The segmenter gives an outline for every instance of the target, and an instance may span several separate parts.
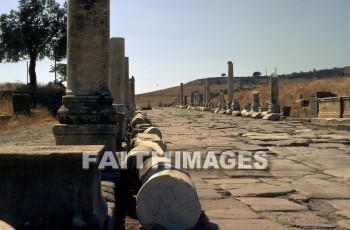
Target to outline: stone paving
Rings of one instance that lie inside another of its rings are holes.
[[[348,132],[313,128],[309,128],[301,122],[283,121],[274,122],[258,119],[245,118],[199,111],[173,108],[147,110],[147,115],[153,125],[161,130],[168,147],[168,151],[201,151],[204,155],[213,150],[217,156],[223,151],[228,150],[237,152],[243,150],[255,152],[264,150],[267,154],[268,168],[264,170],[233,169],[203,170],[192,170],[188,171],[194,182],[201,202],[203,213],[196,229],[346,229],[350,229],[350,137]]]

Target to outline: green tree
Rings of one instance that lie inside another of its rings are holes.
[[[63,63],[55,63],[55,66],[51,66],[51,68],[49,72],[54,73],[55,73],[55,82],[59,82],[61,83],[67,80],[67,64]],[[56,74],[58,75],[58,79],[57,81]]]
[[[36,65],[37,60],[40,60],[46,57],[56,61],[63,59],[66,55],[66,43],[67,37],[66,33],[67,10],[66,3],[62,6],[54,0],[19,0],[18,10],[11,10],[10,13],[0,15],[0,62],[16,62],[24,60],[30,60],[29,70],[30,84],[33,88],[37,86]]]
[[[253,73],[253,77],[256,77],[257,79],[257,83],[259,86],[259,81],[261,74],[259,71],[257,71]]]

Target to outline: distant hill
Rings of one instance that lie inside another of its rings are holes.
[[[336,91],[327,83],[321,83],[323,82],[327,82],[328,79],[338,78],[344,78],[344,81],[333,82],[339,84],[343,84],[339,89],[342,89],[339,93],[344,94],[346,89],[343,89],[344,82],[349,85],[346,87],[350,89],[350,66],[346,66],[348,67],[319,70],[315,70],[307,72],[292,73],[285,75],[279,75],[280,82],[286,81],[286,84],[291,84],[297,86],[298,84],[305,89],[296,91],[295,93],[291,92],[290,100],[299,99],[299,95],[295,94],[299,92],[308,95],[308,91],[305,87],[312,82],[316,83],[319,82],[312,90],[310,87],[310,92],[313,90],[328,91]],[[155,91],[136,95],[136,103],[141,106],[146,106],[148,101],[150,101],[152,106],[157,106],[161,103],[164,104],[173,103],[175,98],[180,92],[180,81],[179,85],[165,89]],[[209,79],[211,87],[211,91],[213,100],[216,104],[217,99],[215,98],[220,90],[226,92],[227,88],[227,77],[219,77],[214,77],[198,79],[185,83],[184,84],[184,95],[188,97],[188,102],[190,99],[190,94],[196,91],[203,92],[203,88],[206,79]],[[248,100],[249,94],[252,90],[262,90],[261,87],[265,89],[268,82],[268,77],[264,76],[260,76],[258,84],[258,79],[255,77],[234,77],[234,91],[237,96],[240,95],[241,100]],[[348,94],[350,97],[350,92]]]

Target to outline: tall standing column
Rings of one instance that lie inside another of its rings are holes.
[[[206,97],[207,93],[206,94],[207,88],[207,80],[206,80],[204,85],[203,86],[203,99],[202,103],[205,108],[206,104],[206,100],[207,101]]]
[[[183,83],[180,83],[180,105],[184,105],[184,98],[183,87]]]
[[[252,103],[251,106],[251,112],[255,112],[255,113],[259,112],[260,103],[259,100],[259,91],[254,91],[252,95],[253,97]]]
[[[228,63],[228,92],[227,90],[228,96],[227,109],[231,109],[232,108],[233,96],[233,64],[230,60]]]
[[[125,94],[126,89],[125,58],[125,38],[115,37],[110,39],[110,55],[109,78],[109,83],[111,92],[114,99],[113,104],[117,104],[124,105],[126,101]]]
[[[125,95],[124,93],[126,107],[129,108],[130,103],[129,88],[129,57],[125,57],[125,62],[124,60],[125,66]]]
[[[116,126],[116,112],[112,105],[113,99],[110,92],[108,82],[109,48],[109,16],[110,0],[88,1],[81,1],[69,0],[68,5],[67,32],[68,30],[67,45],[67,84],[66,95],[62,99],[62,106],[58,111],[58,121],[63,125],[54,125],[53,130],[57,145],[96,144],[105,144],[110,150],[115,150]]]
[[[272,74],[270,77],[270,85],[271,95],[271,99],[269,107],[269,112],[272,113],[279,113],[280,111],[279,112],[278,94],[278,75],[276,74]]]
[[[136,106],[135,103],[135,79],[133,75],[129,80],[129,93],[130,103],[129,107],[130,106],[131,113],[132,115],[135,111]]]
[[[206,99],[205,101],[205,105],[208,109],[210,106],[211,97],[210,92],[210,83],[209,79],[206,79],[206,84],[205,99]]]
[[[113,105],[116,110],[118,114],[118,119],[117,123],[119,124],[117,146],[120,148],[122,144],[122,141],[126,140],[127,136],[127,116],[126,99],[125,97],[127,89],[126,86],[125,61],[125,39],[120,37],[114,37],[110,39],[110,53],[109,76],[109,81],[111,92],[114,98]]]
[[[219,94],[220,103],[219,101],[219,107],[220,109],[224,109],[225,105],[224,104],[224,94],[225,93],[221,92]]]

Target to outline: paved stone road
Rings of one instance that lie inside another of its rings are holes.
[[[232,150],[236,152],[243,150],[255,152],[260,151],[267,152],[268,168],[264,170],[231,169],[227,170],[190,170],[189,172],[195,184],[204,211],[197,229],[323,229],[350,229],[350,137],[348,132],[320,129],[311,129],[299,122],[273,122],[248,118],[234,117],[223,114],[215,114],[184,109],[166,108],[147,111],[151,123],[162,131],[164,139],[167,143],[169,151],[181,150],[186,151],[201,151],[204,155],[209,151],[215,151],[218,157],[220,153],[226,150]]]

